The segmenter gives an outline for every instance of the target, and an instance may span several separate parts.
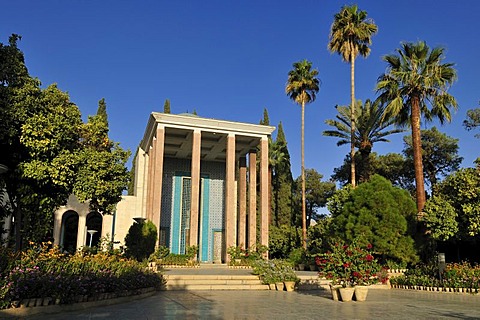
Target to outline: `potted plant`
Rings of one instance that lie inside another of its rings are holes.
[[[302,271],[305,269],[305,265],[306,255],[305,249],[302,247],[300,248],[296,248],[291,251],[289,255],[289,260],[297,270]]]
[[[359,246],[355,240],[349,245],[339,242],[332,245],[332,250],[326,253],[317,256],[316,262],[320,270],[320,275],[342,285],[339,291],[343,301],[349,301],[352,299],[356,286],[367,286],[376,281],[376,275],[380,268],[379,264],[372,254],[372,247],[369,243],[366,247]],[[357,300],[366,299],[363,288],[359,288]]]
[[[233,266],[237,265],[237,266],[242,264],[242,260],[246,260],[245,259],[247,255],[247,251],[239,246],[230,246],[227,250],[227,254],[229,255],[230,259],[230,265]]]

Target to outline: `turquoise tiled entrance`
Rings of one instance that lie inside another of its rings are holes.
[[[173,211],[171,223],[171,243],[170,252],[177,254],[185,254],[186,245],[189,241],[190,223],[191,187],[191,180],[190,173],[179,173],[177,172],[174,177],[173,200]],[[209,225],[209,198],[210,180],[208,175],[202,173],[201,177],[200,188],[199,232],[199,257],[200,261],[209,261],[208,253],[210,251],[208,238],[210,226]]]

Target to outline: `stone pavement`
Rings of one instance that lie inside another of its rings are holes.
[[[329,292],[321,290],[292,292],[266,291],[161,291],[151,297],[125,303],[57,314],[48,314],[31,316],[24,319],[52,320],[65,319],[73,320],[82,319],[113,319],[117,320],[128,319],[271,319],[279,320],[284,319],[407,319],[480,319],[480,295],[417,291],[397,289],[389,290],[370,290],[366,302],[336,302],[331,300]]]

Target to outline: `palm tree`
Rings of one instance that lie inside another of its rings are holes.
[[[354,83],[355,65],[355,59],[359,54],[366,58],[370,52],[371,37],[379,30],[372,20],[367,18],[367,11],[358,10],[357,4],[351,6],[343,6],[339,13],[335,14],[333,23],[331,27],[330,37],[330,41],[328,45],[328,49],[341,55],[344,61],[350,63],[351,67],[351,93],[350,116],[351,125],[350,140],[351,148],[350,155],[352,160],[351,165],[351,181],[352,187],[355,187],[355,163],[354,159],[355,149],[355,140],[354,136],[355,130],[355,87]]]
[[[451,63],[442,63],[444,56],[444,48],[438,47],[431,50],[423,40],[416,43],[402,43],[400,49],[396,49],[396,54],[387,55],[382,58],[387,64],[387,72],[379,77],[376,89],[380,93],[379,100],[386,105],[385,109],[384,118],[394,118],[397,125],[411,127],[416,189],[417,206],[418,214],[422,212],[426,201],[425,197],[420,126],[422,115],[426,122],[437,117],[442,125],[445,121],[451,122],[451,115],[450,108],[457,109],[457,103],[454,97],[446,92],[456,79],[456,71]]]
[[[385,136],[405,131],[398,128],[387,130],[394,122],[394,119],[383,119],[384,109],[377,101],[373,103],[368,98],[363,105],[359,99],[355,105],[355,111],[354,115],[356,124],[354,135],[354,146],[359,149],[360,154],[364,157],[368,157],[371,152],[374,143],[379,142],[390,142]],[[336,106],[338,113],[335,120],[331,119],[325,120],[325,123],[337,129],[335,130],[327,130],[323,132],[323,136],[338,137],[337,147],[343,145],[350,143],[351,130],[350,111],[349,106]]]
[[[301,106],[301,169],[302,191],[302,224],[303,246],[306,250],[307,246],[306,240],[307,238],[306,221],[306,210],[305,187],[305,172],[304,149],[304,126],[305,104],[315,101],[316,94],[319,90],[320,83],[318,77],[318,69],[312,69],[312,63],[306,60],[293,63],[293,69],[288,74],[288,78],[285,90],[287,95],[295,102]]]

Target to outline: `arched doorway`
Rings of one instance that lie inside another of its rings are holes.
[[[87,229],[87,241],[85,245],[93,247],[98,246],[101,237],[102,231],[102,227],[103,219],[102,215],[97,212],[92,212],[87,215],[86,223]]]
[[[71,210],[64,213],[62,217],[61,240],[60,246],[66,251],[73,253],[76,251],[78,228],[79,217],[77,212]]]

